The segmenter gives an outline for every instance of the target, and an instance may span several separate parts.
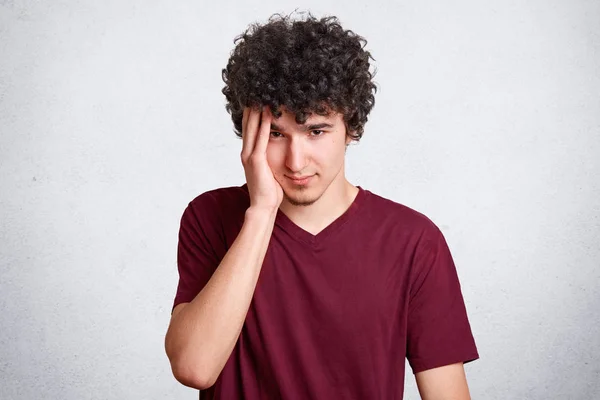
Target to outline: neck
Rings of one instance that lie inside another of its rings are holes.
[[[314,234],[318,233],[321,230],[344,213],[352,203],[358,193],[359,189],[353,185],[343,176],[342,179],[334,180],[317,201],[309,206],[295,206],[284,200],[279,209],[291,220],[297,225]]]

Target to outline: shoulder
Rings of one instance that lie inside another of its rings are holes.
[[[239,186],[234,186],[214,188],[201,193],[191,200],[190,203],[192,206],[213,204],[220,205],[229,205],[232,203],[238,203],[243,204],[249,200],[247,188],[246,184]]]
[[[367,191],[369,196],[368,207],[366,207],[366,218],[387,227],[407,233],[413,236],[435,237],[441,233],[441,231],[431,218],[420,211],[397,201],[390,199],[369,191]]]
[[[230,210],[240,208],[246,208],[249,204],[249,195],[245,184],[241,186],[235,186],[215,188],[204,192],[198,195],[190,201],[188,207],[193,209],[206,208],[212,209],[214,211],[221,209]]]
[[[243,217],[245,212],[249,205],[249,197],[246,185],[239,186],[222,187],[208,190],[198,195],[190,201],[184,211],[183,218],[191,218],[197,221],[212,224],[221,224],[225,223],[229,220],[236,220]]]

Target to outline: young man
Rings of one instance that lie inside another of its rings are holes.
[[[306,19],[293,21],[288,17],[273,16],[266,25],[254,25],[242,35],[223,73],[227,103],[237,133],[242,139],[241,159],[247,180],[243,186],[220,188],[203,193],[190,202],[181,219],[178,250],[179,281],[165,346],[175,378],[185,385],[200,389],[200,399],[403,399],[405,357],[412,368],[423,400],[470,399],[463,364],[479,358],[466,312],[456,269],[446,242],[438,227],[423,214],[350,183],[345,176],[344,162],[347,144],[361,138],[376,92],[364,39],[342,28],[335,17],[316,19],[309,14]]]

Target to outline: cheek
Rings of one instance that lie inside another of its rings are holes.
[[[281,162],[281,155],[279,151],[273,146],[269,146],[267,149],[266,153],[267,161],[269,165],[272,169],[276,168]]]
[[[332,139],[323,146],[319,146],[315,150],[315,154],[317,159],[323,164],[338,164],[341,158],[343,158],[345,153],[345,146],[343,145],[343,141],[337,138]]]

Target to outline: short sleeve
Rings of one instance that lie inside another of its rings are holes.
[[[218,215],[216,207],[216,202],[209,193],[204,193],[188,204],[181,218],[178,238],[177,257],[177,264],[179,279],[172,310],[179,304],[185,302],[191,302],[207,283],[218,266],[222,257],[218,256],[219,250],[223,246],[221,238],[218,233]]]
[[[411,280],[407,321],[407,358],[414,374],[429,369],[460,362],[466,363],[479,358],[477,349],[468,318],[455,265],[446,241],[440,230],[434,225],[431,232],[424,234],[419,243],[415,253],[411,274]]]

